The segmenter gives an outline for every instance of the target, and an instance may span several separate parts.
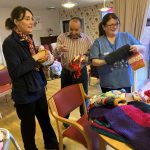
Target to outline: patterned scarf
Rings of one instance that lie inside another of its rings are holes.
[[[24,40],[28,42],[29,46],[29,48],[31,55],[32,56],[36,54],[36,52],[34,48],[33,41],[29,35],[26,35],[24,34],[16,28],[15,31],[19,36],[20,38],[20,40]]]
[[[15,31],[19,36],[20,37],[20,41],[24,40],[28,42],[30,52],[31,56],[35,55],[37,52],[35,50],[33,43],[33,41],[29,35],[26,35],[24,34],[16,28]],[[35,71],[39,71],[40,66],[39,65],[33,69],[37,70]]]

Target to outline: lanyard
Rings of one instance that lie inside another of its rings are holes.
[[[114,44],[113,44],[109,41],[107,37],[105,37],[109,45],[114,52],[116,50],[117,38],[117,34],[115,40]]]

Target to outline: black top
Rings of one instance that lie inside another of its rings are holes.
[[[30,103],[36,100],[41,97],[44,92],[44,88],[46,84],[46,80],[44,74],[42,70],[42,68],[40,68],[40,71],[35,71],[35,69],[34,69],[38,64],[32,57],[29,50],[29,46],[27,41],[25,40],[20,39],[17,33],[16,32],[12,32],[12,34],[10,35],[4,40],[3,45],[3,51],[4,55],[7,65],[9,74],[12,80],[12,97],[15,102],[15,103],[22,104]]]

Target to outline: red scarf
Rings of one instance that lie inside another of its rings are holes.
[[[33,41],[29,35],[26,35],[20,31],[16,28],[15,31],[19,36],[20,40],[24,40],[28,42],[30,52],[31,56],[35,55],[36,53],[33,43]],[[38,66],[34,68],[36,71],[39,71],[39,67],[41,66]]]
[[[19,35],[20,39],[20,40],[24,40],[28,42],[29,48],[31,55],[32,56],[36,54],[36,52],[34,48],[33,41],[29,35],[26,35],[22,33],[22,32],[17,29],[15,29],[15,32]]]

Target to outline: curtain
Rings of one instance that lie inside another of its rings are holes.
[[[136,39],[140,40],[141,35],[144,27],[146,25],[147,15],[148,8],[150,1],[150,0],[115,0],[113,1],[114,5],[114,11],[117,15],[119,18],[121,23],[120,27],[120,31],[123,31],[131,33]]]
[[[146,25],[148,10],[148,8],[150,4],[150,0],[113,0],[114,10],[115,14],[116,13],[120,20],[120,31],[123,32],[128,32],[133,35],[136,39],[140,40],[142,36],[144,29]],[[134,72],[133,71],[134,82],[133,91],[137,90],[141,88],[142,88],[145,79],[146,80],[148,78],[147,75],[148,68],[143,68]],[[140,81],[142,77],[142,82],[140,82]]]

